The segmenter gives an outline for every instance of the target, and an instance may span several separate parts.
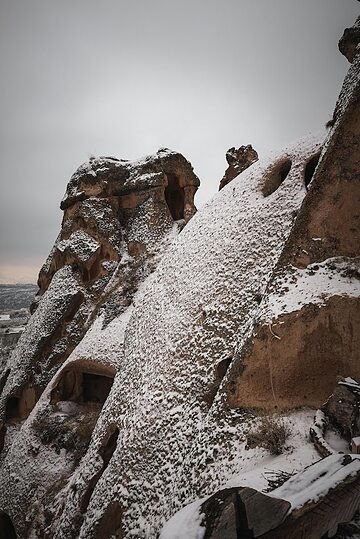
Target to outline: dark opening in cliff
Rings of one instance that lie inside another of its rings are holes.
[[[5,414],[6,421],[10,421],[15,419],[19,419],[20,412],[19,407],[20,402],[20,398],[16,397],[10,397],[7,399],[6,408],[6,416]]]
[[[15,529],[10,518],[6,513],[2,512],[0,512],[0,539],[16,539],[17,535],[16,534]]]
[[[115,539],[123,539],[122,526],[122,510],[121,505],[117,502],[113,500],[107,507],[101,519],[93,537],[96,539],[103,539],[111,537],[115,537]]]
[[[10,373],[10,369],[7,369],[3,374],[0,379],[0,395],[5,385],[7,380]]]
[[[218,390],[223,379],[230,365],[232,360],[231,355],[218,363],[215,368],[215,379],[211,386],[204,396],[205,401],[209,407],[212,405]]]
[[[116,448],[119,434],[119,429],[116,427],[110,434],[101,447],[100,446],[99,452],[102,457],[103,461],[103,465],[101,469],[92,477],[88,483],[87,488],[83,497],[81,501],[81,506],[80,508],[82,513],[86,512],[91,497],[96,485],[106,469]]]
[[[6,427],[4,424],[0,426],[0,454],[3,449],[5,444],[6,429]]]
[[[173,219],[176,221],[180,220],[184,218],[184,189],[180,187],[179,181],[176,175],[172,174],[167,174],[168,184],[165,190],[165,199]]]
[[[27,418],[34,407],[37,401],[37,397],[36,392],[34,388],[30,383],[21,389],[21,393],[14,396],[10,396],[7,400],[6,404],[5,421],[10,422],[19,421],[23,420]]]
[[[230,366],[232,359],[231,355],[218,363],[216,367],[216,375],[217,379],[221,382],[225,375],[229,366]]]
[[[304,182],[307,189],[312,179],[317,165],[319,161],[320,155],[320,153],[319,153],[315,155],[306,163],[304,173]]]
[[[262,191],[265,198],[275,192],[280,186],[289,174],[292,164],[291,159],[286,159],[276,166],[273,170],[269,172],[262,189]]]
[[[74,369],[72,370],[65,370],[57,386],[52,392],[51,398],[52,402],[65,401],[72,401],[80,404],[85,403],[95,403],[104,404],[112,386],[113,381],[113,377],[107,375],[84,372]]]

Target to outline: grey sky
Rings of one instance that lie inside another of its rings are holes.
[[[0,281],[33,278],[50,249],[59,229],[62,215],[59,205],[69,178],[78,165],[92,154],[134,159],[165,146],[181,151],[192,163],[202,183],[197,199],[198,207],[215,192],[226,165],[224,155],[228,147],[251,143],[260,155],[312,131],[318,131],[330,117],[348,64],[336,47],[345,26],[351,26],[358,13],[359,3],[354,0],[81,0],[0,0],[0,56],[1,78],[0,170],[1,186]]]

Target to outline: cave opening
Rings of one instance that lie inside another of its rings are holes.
[[[0,539],[16,539],[17,536],[12,522],[10,518],[6,513],[2,512],[0,512]]]
[[[100,449],[100,453],[103,459],[104,463],[104,468],[106,468],[109,463],[114,452],[116,448],[119,434],[119,429],[116,427],[109,437],[105,445],[103,445]]]
[[[0,395],[3,390],[5,386],[5,385],[10,373],[10,369],[7,369],[3,374],[0,379]]]
[[[317,153],[306,163],[304,173],[304,180],[305,186],[308,190],[308,187],[313,177],[316,168],[320,158],[320,153]]]
[[[119,429],[116,427],[111,433],[101,447],[100,446],[99,453],[103,460],[103,464],[100,470],[97,471],[88,483],[87,488],[83,497],[81,503],[80,509],[82,513],[85,513],[89,504],[92,494],[98,482],[105,471],[117,446],[117,442],[119,434]]]
[[[115,539],[123,539],[122,522],[122,514],[123,514],[121,505],[116,501],[112,501],[106,508],[104,513],[101,518],[98,526],[95,532],[94,539],[107,539],[111,537],[115,537]]]
[[[8,397],[6,402],[5,419],[6,422],[12,422],[21,421],[27,418],[34,407],[37,401],[37,393],[31,382],[23,387],[18,395]]]
[[[3,423],[0,427],[0,453],[1,453],[5,445],[6,429],[6,425],[4,424]]]
[[[7,399],[6,406],[6,410],[5,417],[6,421],[9,421],[19,419],[20,415],[20,398],[18,397],[10,397]]]
[[[279,164],[271,171],[266,179],[262,189],[263,196],[266,197],[272,194],[277,190],[287,177],[291,169],[292,163],[290,159],[286,159]]]
[[[213,403],[218,390],[220,387],[222,381],[225,376],[230,365],[232,360],[232,356],[230,356],[225,358],[218,363],[215,368],[215,378],[213,382],[204,396],[204,399],[209,408]]]
[[[221,382],[225,375],[230,365],[232,360],[232,359],[231,355],[218,363],[216,367],[216,378]]]
[[[79,370],[74,369],[72,370],[66,370],[60,380],[57,386],[52,392],[51,402],[68,401],[76,402],[77,404],[90,403],[104,404],[110,392],[113,382],[113,376],[96,373],[83,372]]]
[[[180,185],[179,180],[175,174],[167,174],[168,184],[165,190],[165,199],[173,219],[176,221],[180,220],[184,218],[184,189]]]

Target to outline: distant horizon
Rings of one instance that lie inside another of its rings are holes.
[[[37,281],[39,272],[44,261],[40,262],[39,266],[34,265],[28,266],[20,264],[0,264],[0,285],[17,285],[30,284],[37,285]]]

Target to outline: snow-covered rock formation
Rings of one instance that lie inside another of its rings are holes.
[[[256,419],[251,409],[306,409],[287,413],[292,432],[289,442],[301,448],[280,461],[297,472],[319,458],[307,438],[313,407],[318,407],[335,385],[336,376],[360,378],[359,343],[359,210],[360,176],[359,72],[360,56],[356,55],[336,107],[333,126],[324,143],[325,134],[305,138],[249,166],[196,214],[192,198],[199,183],[188,162],[176,153],[160,150],[155,157],[132,163],[102,157],[79,168],[70,181],[62,207],[65,212],[62,231],[39,278],[41,298],[3,377],[2,405],[4,447],[1,458],[0,497],[0,529],[24,538],[89,539],[158,537],[164,522],[189,502],[209,496],[226,485],[258,487],[260,473],[271,460],[263,449],[246,449],[246,435]]]

